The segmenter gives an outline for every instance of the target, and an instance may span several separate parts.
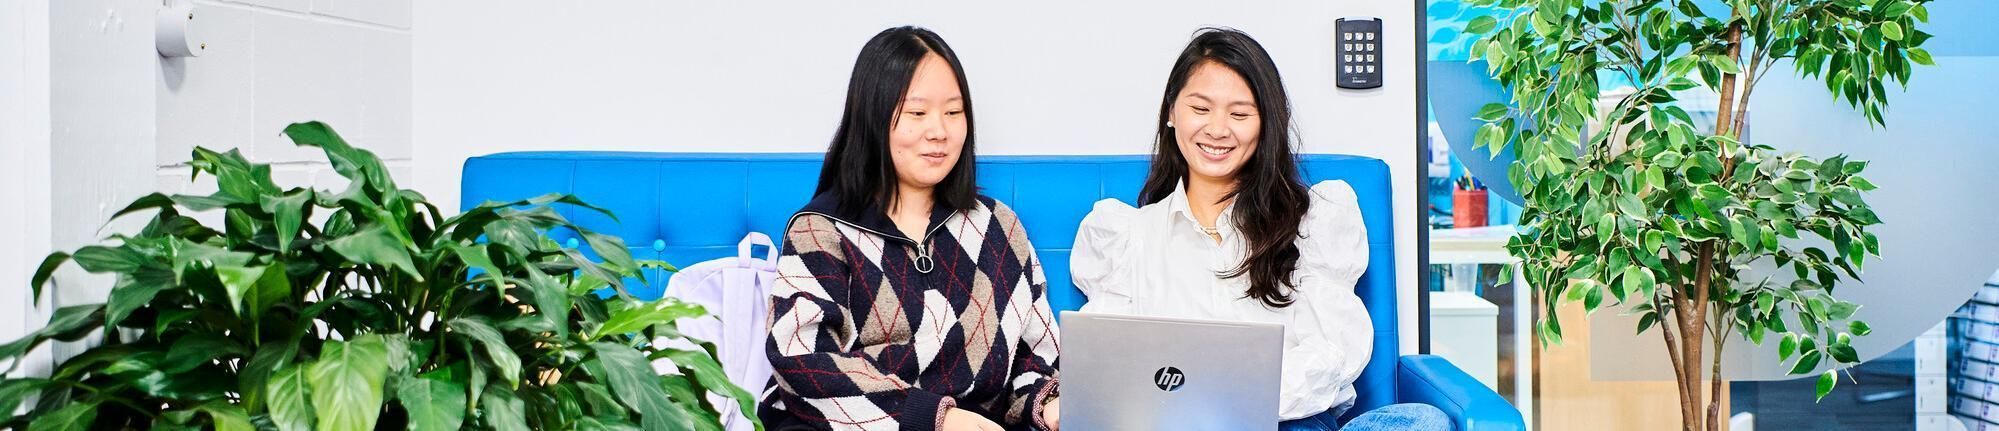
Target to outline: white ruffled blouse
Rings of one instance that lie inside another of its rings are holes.
[[[1246,244],[1230,223],[1234,205],[1224,210],[1216,220],[1221,243],[1208,236],[1190,213],[1184,186],[1162,201],[1136,209],[1112,198],[1099,201],[1081,224],[1071,257],[1072,279],[1090,299],[1081,309],[1088,312],[1272,323],[1286,325],[1279,414],[1282,420],[1304,418],[1332,409],[1342,412],[1353,405],[1356,392],[1351,386],[1369,360],[1373,330],[1367,312],[1354,289],[1369,260],[1366,233],[1353,188],[1341,181],[1324,181],[1311,188],[1311,202],[1300,229],[1298,265],[1292,276],[1295,288],[1292,305],[1284,308],[1269,308],[1256,299],[1243,297],[1248,285],[1246,277],[1222,278],[1218,274],[1236,267],[1247,255]]]

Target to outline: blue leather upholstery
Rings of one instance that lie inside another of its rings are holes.
[[[464,165],[461,200],[465,209],[488,200],[512,200],[552,193],[569,193],[616,213],[618,221],[578,208],[560,208],[560,212],[586,228],[623,237],[635,257],[685,264],[734,255],[737,242],[750,231],[764,232],[778,239],[789,216],[811,198],[819,173],[821,154],[634,153],[630,152],[514,152],[471,158]],[[1399,362],[1390,171],[1381,160],[1347,155],[1304,155],[1300,164],[1308,184],[1326,180],[1345,180],[1356,190],[1369,240],[1371,262],[1355,289],[1368,309],[1376,333],[1372,359],[1357,382],[1356,412],[1398,402],[1455,403],[1443,408],[1465,428],[1476,422],[1483,430],[1498,424],[1520,425],[1520,415],[1502,400],[1496,405],[1486,402],[1499,396],[1440,358],[1412,357]],[[1011,206],[1019,215],[1049,277],[1050,305],[1059,310],[1077,310],[1085,299],[1068,278],[1069,253],[1079,224],[1097,199],[1114,198],[1134,204],[1147,168],[1147,156],[984,156],[979,159],[977,177],[982,192]],[[643,297],[658,297],[666,280],[664,274],[648,274],[647,281],[628,290]],[[566,241],[574,233],[554,231],[557,241]],[[1415,370],[1407,369],[1410,363],[1424,366]]]

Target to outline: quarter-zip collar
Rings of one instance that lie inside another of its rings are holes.
[[[917,245],[928,238],[907,238],[882,209],[874,208],[857,211],[841,211],[837,199],[829,194],[818,194],[792,217],[802,214],[815,214],[825,216],[838,222],[856,227],[877,235]],[[928,223],[924,230],[926,236],[942,227],[955,210],[941,204],[941,201],[933,201]]]
[[[927,274],[936,266],[929,245],[929,237],[937,233],[956,211],[934,200],[923,238],[907,238],[882,209],[872,208],[856,211],[842,211],[836,198],[828,194],[821,194],[814,197],[807,205],[792,216],[795,220],[799,215],[812,214],[824,216],[838,223],[846,224],[878,236],[901,242],[913,248],[918,253],[913,267],[920,273]]]

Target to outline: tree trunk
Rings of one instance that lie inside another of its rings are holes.
[[[1712,317],[1709,293],[1715,281],[1713,267],[1724,256],[1719,256],[1726,248],[1712,241],[1698,245],[1695,278],[1691,286],[1680,285],[1693,291],[1676,291],[1674,315],[1680,324],[1681,356],[1677,367],[1685,370],[1679,374],[1683,415],[1686,421],[1682,428],[1687,431],[1716,431],[1720,429],[1721,352],[1729,330],[1727,316]],[[1717,119],[1713,133],[1718,136],[1734,136],[1738,131],[1731,127],[1737,122],[1737,74],[1722,75]],[[1743,11],[1735,10],[1727,32],[1727,56],[1731,62],[1739,62],[1742,27],[1739,20]],[[1698,365],[1701,361],[1710,320],[1718,328],[1712,341],[1714,357],[1709,372],[1704,376]],[[1724,150],[1721,155],[1724,168],[1720,174],[1724,181],[1733,169],[1735,159]],[[1705,377],[1710,386],[1711,398],[1705,400],[1700,387]]]

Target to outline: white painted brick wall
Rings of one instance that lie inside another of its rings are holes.
[[[20,244],[39,244],[0,253],[12,260],[102,242],[106,234],[136,229],[144,220],[138,216],[104,227],[106,218],[133,199],[154,191],[201,194],[215,189],[211,178],[190,182],[186,162],[195,145],[219,150],[240,149],[254,161],[276,163],[273,174],[282,186],[344,187],[317,149],[297,149],[279,133],[287,123],[309,120],[325,120],[355,145],[376,151],[404,183],[414,183],[411,160],[412,0],[195,0],[197,32],[207,44],[203,57],[163,59],[154,49],[154,19],[162,0],[63,0],[46,2],[4,2],[0,24],[46,23],[46,37],[37,36],[42,26],[0,25],[0,53],[23,64],[5,63],[12,70],[46,70],[47,76],[2,75],[10,104],[4,114],[46,112],[47,139],[24,144],[47,152],[30,152],[21,164],[47,167],[41,182],[11,182],[5,196],[45,196],[48,204],[36,206],[46,217],[0,219],[25,223],[19,231],[47,236]],[[58,273],[55,305],[101,302],[112,280],[71,269]],[[0,294],[11,305],[28,296],[25,282],[0,286]],[[59,357],[77,352],[76,346],[60,346],[52,350]],[[46,99],[13,97],[14,92],[48,94]],[[26,365],[27,372],[46,372],[47,362]],[[9,127],[9,138],[33,133]],[[219,222],[219,214],[198,215],[210,223]]]
[[[371,150],[384,159],[400,178],[409,178],[411,162],[411,4],[409,0],[198,0],[197,22],[209,43],[207,53],[194,59],[161,59],[162,80],[158,88],[159,140],[157,186],[166,191],[203,194],[213,190],[212,182],[186,184],[190,149],[197,145],[219,150],[238,148],[253,161],[278,164],[272,173],[280,186],[344,187],[344,180],[330,170],[320,149],[297,147],[280,132],[292,122],[315,120],[326,122],[354,145]]]

